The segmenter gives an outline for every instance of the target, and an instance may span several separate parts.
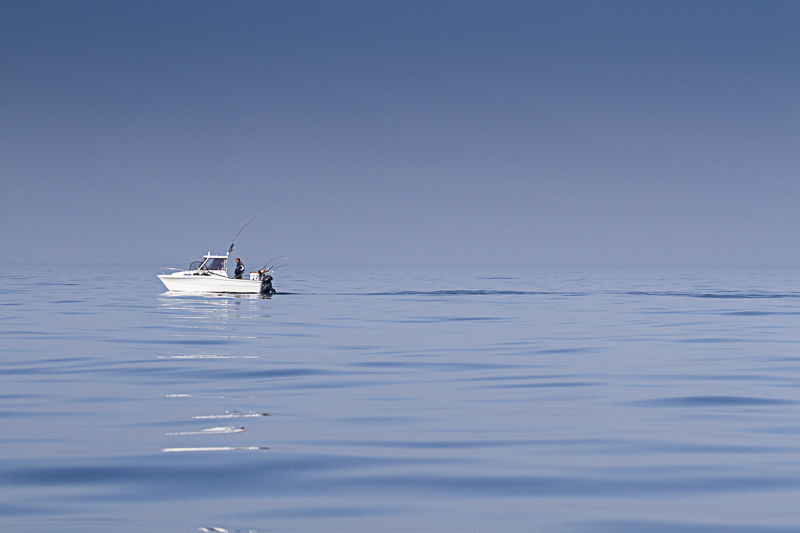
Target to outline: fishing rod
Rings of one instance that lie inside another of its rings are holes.
[[[233,249],[236,242],[236,241],[242,232],[257,216],[258,215],[253,215],[239,231],[234,238],[232,243],[229,248],[228,253],[227,251],[226,257],[228,257]]]
[[[268,261],[262,268],[265,272],[271,272],[283,266],[286,266],[286,262],[278,265],[279,260],[288,260],[288,257],[284,256],[278,256]],[[271,262],[273,266],[268,266]]]

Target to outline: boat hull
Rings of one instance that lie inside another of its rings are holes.
[[[169,291],[177,292],[196,293],[222,293],[245,294],[256,294],[260,293],[261,282],[257,280],[237,279],[214,276],[176,275],[159,275],[158,277],[164,284]]]

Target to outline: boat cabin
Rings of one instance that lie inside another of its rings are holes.
[[[222,256],[212,255],[210,253],[204,256],[202,261],[196,261],[191,264],[189,270],[205,270],[226,271],[226,264],[227,256]]]

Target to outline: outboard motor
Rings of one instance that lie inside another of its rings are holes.
[[[263,269],[260,272],[261,283],[260,290],[260,294],[265,295],[270,295],[276,293],[276,290],[272,286],[272,281],[273,279],[271,275],[267,275]]]

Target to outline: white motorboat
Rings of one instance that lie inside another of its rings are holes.
[[[229,277],[226,266],[227,261],[238,237],[250,222],[252,218],[238,232],[226,255],[212,255],[210,252],[203,257],[202,261],[196,261],[186,270],[162,268],[162,275],[157,275],[169,291],[199,293],[270,294],[275,292],[271,285],[272,277],[268,275],[274,268],[266,266],[257,272],[250,272],[249,279],[238,279]],[[176,270],[168,275],[164,270]]]
[[[258,272],[250,272],[250,279],[240,279],[230,278],[227,273],[226,266],[228,255],[213,255],[209,252],[201,261],[193,262],[188,270],[179,270],[170,274],[158,275],[158,278],[162,281],[169,291],[182,292],[217,293],[259,294],[261,290],[261,280]]]

